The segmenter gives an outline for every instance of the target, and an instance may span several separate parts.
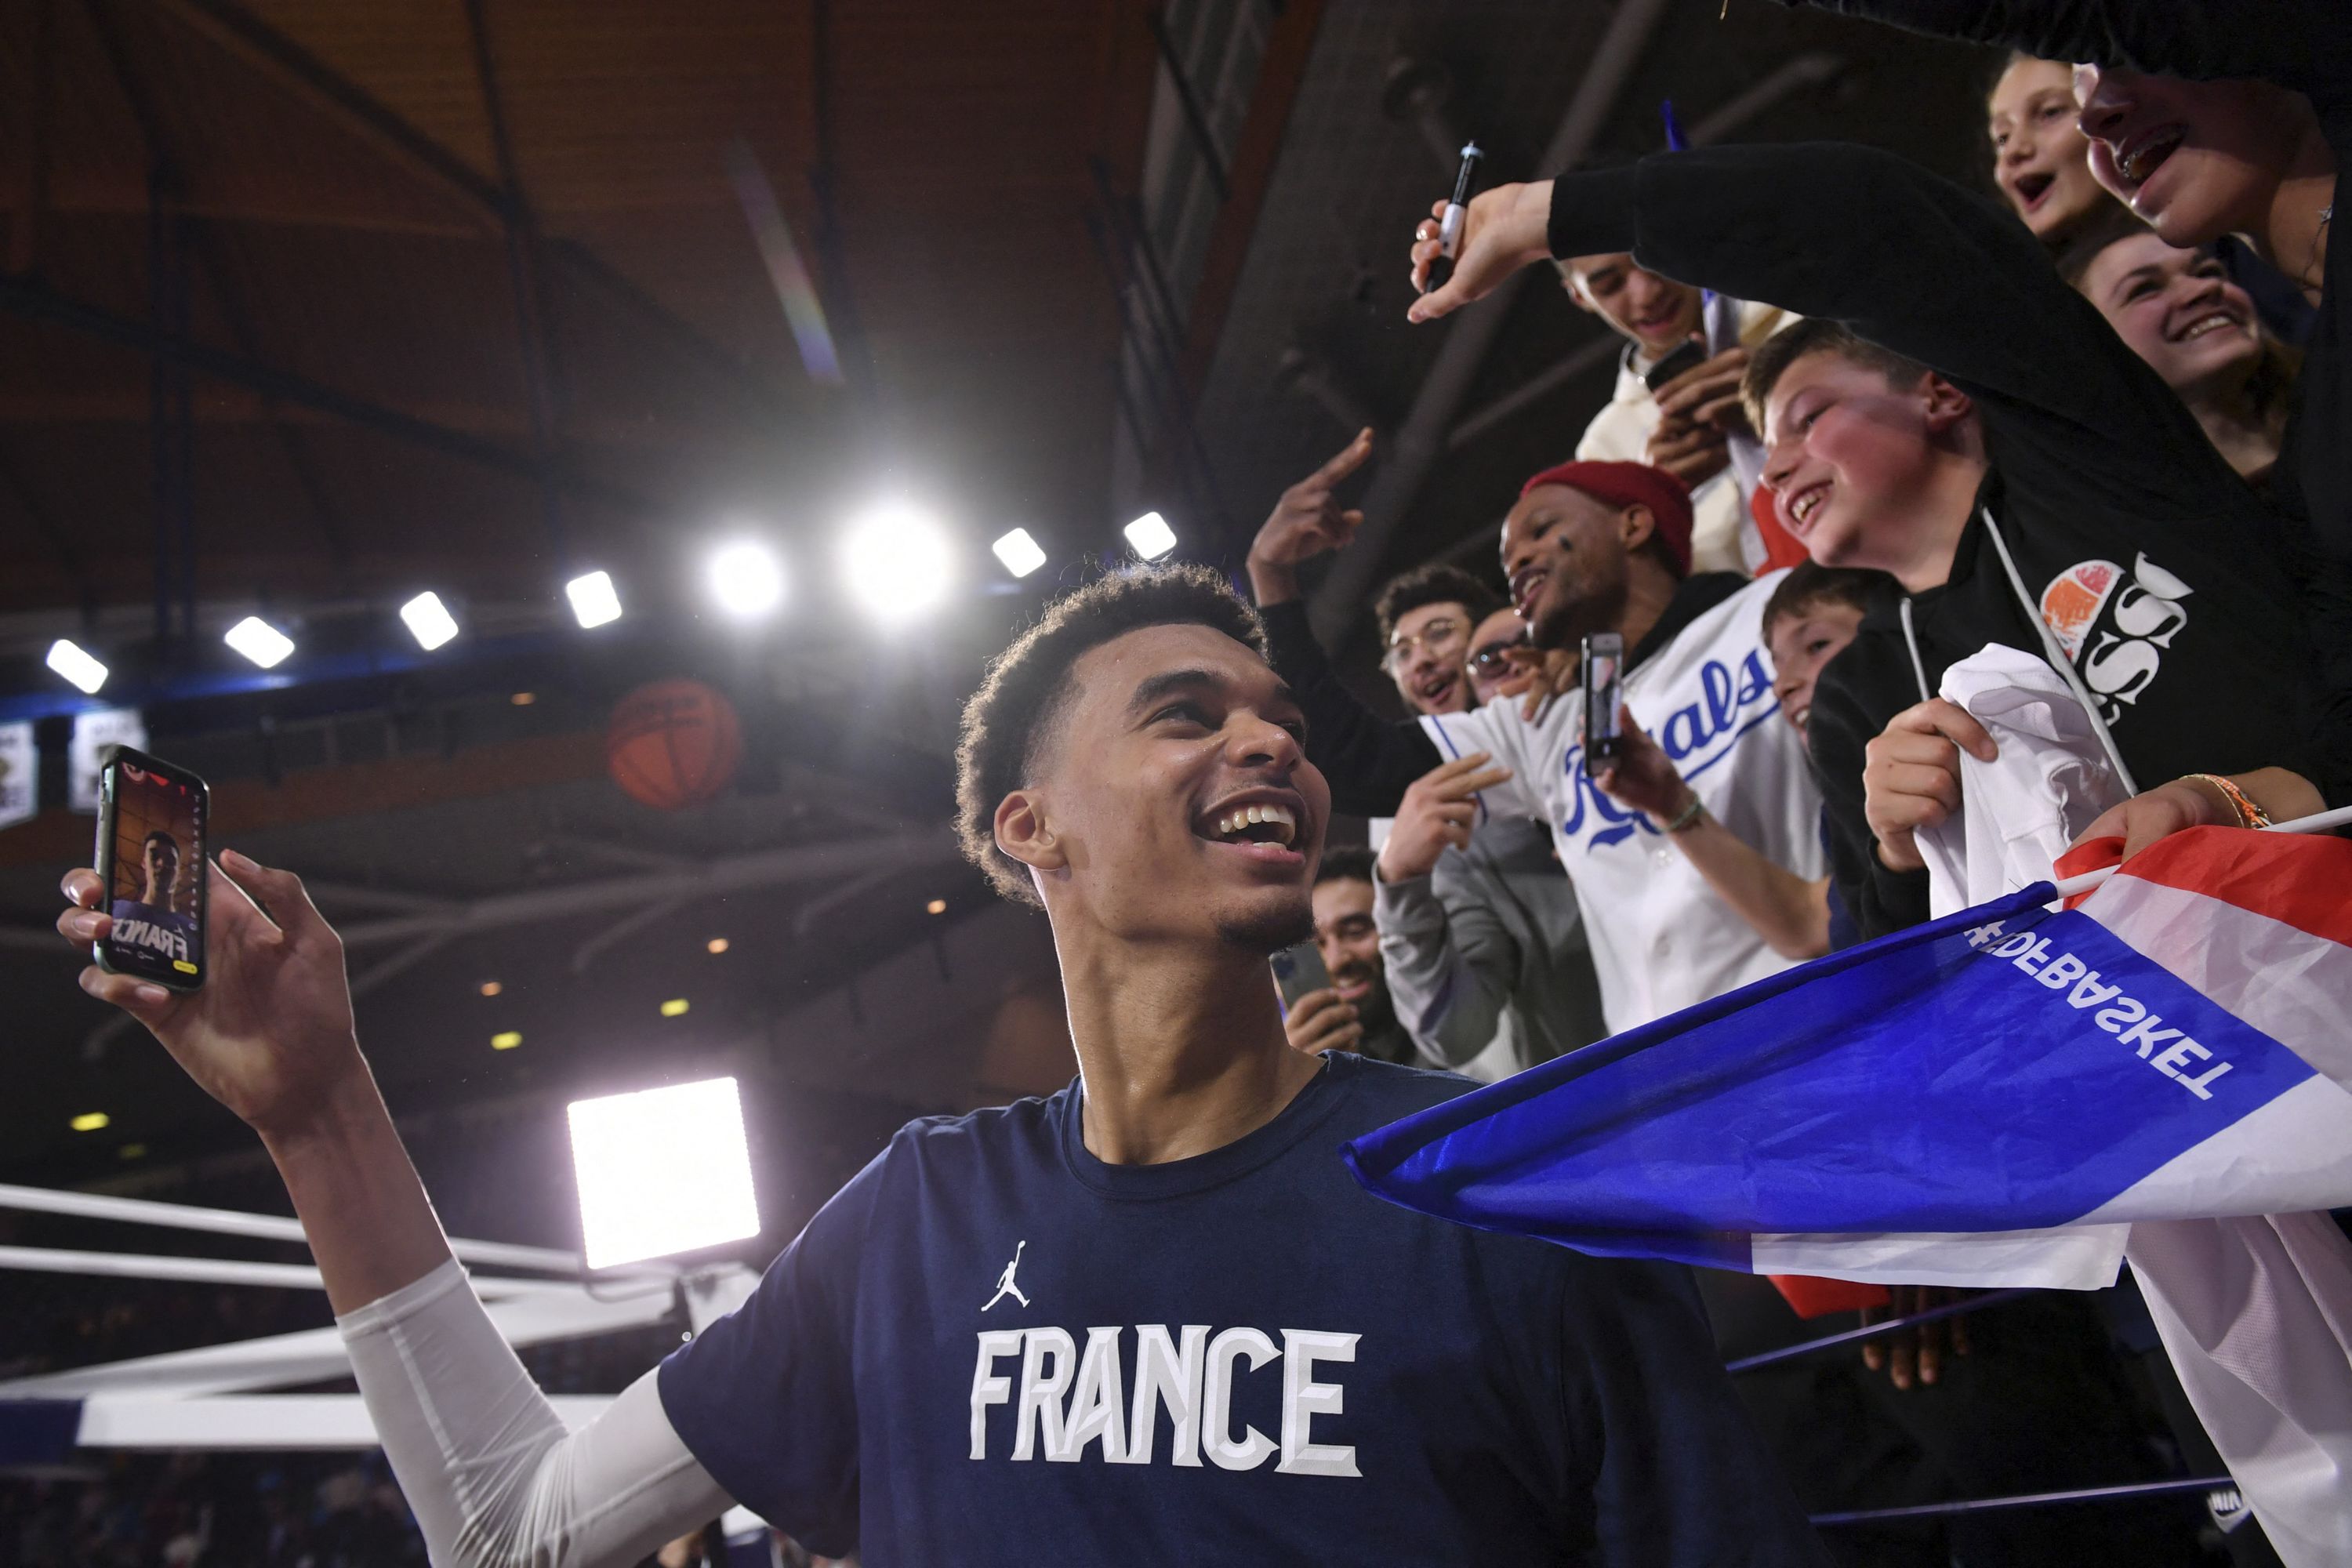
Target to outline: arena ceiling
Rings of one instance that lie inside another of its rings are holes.
[[[251,1146],[147,1041],[113,1030],[40,933],[90,826],[54,805],[69,698],[37,662],[51,637],[85,635],[120,650],[158,749],[215,779],[223,841],[313,876],[331,917],[373,934],[353,952],[362,1033],[396,1112],[721,1066],[925,1110],[1054,1085],[1070,1070],[1039,924],[995,903],[944,841],[952,714],[989,648],[1135,510],[1165,510],[1192,552],[1231,567],[1274,495],[1369,420],[1387,441],[1436,432],[1417,473],[1369,474],[1393,521],[1324,619],[1360,659],[1362,584],[1449,549],[1476,559],[1517,476],[1565,451],[1610,383],[1609,344],[1555,289],[1528,289],[1457,364],[1443,418],[1422,400],[1460,324],[1408,330],[1400,239],[1451,174],[1442,143],[1474,130],[1505,177],[1533,171],[1571,121],[1584,151],[1650,149],[1663,96],[1711,136],[1877,141],[1958,175],[1973,169],[1978,56],[1744,0],[1413,5],[1402,0],[1084,0],[983,8],[922,0],[712,0],[689,7],[596,0],[0,0],[0,717],[40,717],[51,809],[0,835],[0,981],[11,1001],[7,1180],[158,1185],[168,1170]],[[749,518],[814,569],[847,508],[889,488],[927,496],[975,546],[1018,522],[1057,563],[1018,587],[977,568],[956,606],[910,635],[878,632],[798,575],[785,626],[754,638],[710,624],[695,573],[714,532]],[[721,686],[742,711],[750,752],[734,790],[708,808],[659,814],[625,800],[604,775],[601,731],[614,699],[640,680],[682,673]],[[739,144],[756,160],[813,271],[847,374],[835,385],[804,363],[729,171]],[[217,629],[257,605],[296,622],[322,659],[297,679],[188,684],[234,668]],[[392,606],[424,585],[457,601],[469,635],[433,661],[401,653]],[[558,585],[591,563],[629,584],[631,616],[598,638],[569,626]],[[1120,247],[1177,214],[1165,279]],[[1170,170],[1205,143],[1216,177],[1171,196]],[[1443,82],[1444,112],[1416,117],[1403,79]],[[1142,399],[1115,368],[1157,359],[1163,382]],[[664,1020],[656,1004],[691,987],[693,1010]]]

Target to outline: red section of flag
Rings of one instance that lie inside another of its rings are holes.
[[[2340,945],[2352,944],[2352,841],[2328,835],[2269,833],[2232,827],[2198,827],[2171,836],[2136,856],[2118,874],[2218,900]],[[2087,843],[2061,861],[2059,875],[2065,876],[2075,857],[2095,848]],[[2074,870],[2093,868],[2099,861],[2090,859]]]
[[[1891,1294],[1885,1286],[1807,1276],[1774,1274],[1767,1276],[1801,1319],[1811,1320],[1838,1312],[1890,1305]]]

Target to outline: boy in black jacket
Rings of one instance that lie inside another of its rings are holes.
[[[1867,935],[1925,918],[1925,876],[1909,855],[1908,831],[1957,807],[1957,746],[1990,746],[1973,721],[1932,697],[1945,668],[1993,641],[2048,657],[2044,629],[2089,690],[2139,789],[2126,832],[2135,839],[2196,822],[2240,820],[2231,795],[2213,782],[2167,784],[2192,772],[2221,775],[2281,818],[2319,805],[2308,675],[2273,519],[2214,452],[2177,397],[2053,272],[2029,235],[1992,204],[1889,154],[1853,145],[1728,147],[1650,157],[1633,166],[1486,192],[1469,215],[1453,281],[1415,303],[1415,321],[1445,313],[1541,256],[1624,248],[1667,275],[1829,322],[1782,353],[1769,413],[1785,415],[1802,378],[1818,385],[1788,430],[1767,435],[1801,454],[1813,428],[1851,438],[1847,449],[1777,464],[1780,519],[1822,563],[1889,569],[1909,592],[1913,639],[1892,595],[1821,679],[1808,738],[1832,818],[1833,875]],[[1877,765],[1883,837],[1864,798],[1865,747]],[[1424,224],[1415,266],[1435,250]]]
[[[2352,249],[2328,246],[2337,169],[2352,159],[2352,6],[2336,0],[1778,0],[1874,19],[1926,34],[2010,47],[2042,58],[2087,63],[2101,69],[2077,73],[2077,93],[2087,92],[2082,126],[2118,179],[2100,178],[2175,245],[2187,246],[2241,232],[2317,307],[2272,490],[2296,544],[2294,560],[2330,730],[2352,730]],[[2151,82],[2135,73],[2157,73],[2198,83],[2266,84],[2307,100],[2319,144],[2277,122],[2294,118],[2293,105],[2263,104],[2261,93],[2183,92],[2184,82]],[[2135,147],[2131,172],[2117,170],[2116,154]],[[2124,113],[2117,100],[2138,100],[2136,112]]]

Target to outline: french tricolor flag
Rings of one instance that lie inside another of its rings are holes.
[[[1791,970],[1543,1065],[1352,1142],[1344,1153],[1369,1191],[1408,1207],[1485,1228],[1541,1237],[1595,1255],[1655,1257],[1748,1272],[1809,1274],[1874,1282],[2094,1288],[2113,1282],[2132,1222],[2289,1214],[2352,1203],[2352,841],[2202,827],[2147,848],[2072,910],[2055,910],[2050,883]]]

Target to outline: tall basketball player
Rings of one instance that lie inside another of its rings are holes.
[[[1080,1076],[1054,1097],[909,1125],[807,1226],[748,1301],[634,1384],[592,1426],[568,1433],[476,1301],[400,1144],[356,1043],[340,945],[290,874],[225,854],[214,901],[219,945],[208,987],[182,998],[91,968],[81,984],[144,1021],[194,1079],[257,1129],[294,1197],[390,1459],[440,1564],[626,1563],[737,1500],[819,1551],[888,1564],[1375,1562],[1503,1564],[1783,1565],[1818,1561],[1811,1532],[1748,1433],[1684,1273],[1457,1227],[1380,1203],[1354,1185],[1335,1152],[1342,1141],[1464,1091],[1468,1082],[1337,1053],[1310,1058],[1287,1048],[1265,957],[1305,936],[1329,791],[1304,755],[1298,707],[1265,663],[1256,616],[1202,568],[1158,568],[1107,578],[1067,595],[1000,657],[965,712],[958,805],[968,848],[1008,895],[1045,910],[1062,966]],[[84,947],[107,929],[92,877],[73,873],[60,931]]]

